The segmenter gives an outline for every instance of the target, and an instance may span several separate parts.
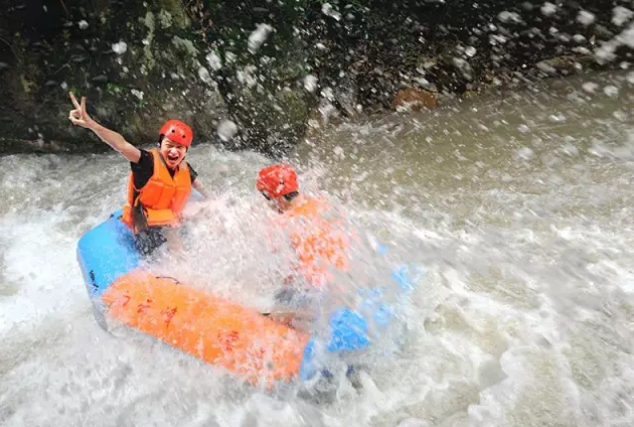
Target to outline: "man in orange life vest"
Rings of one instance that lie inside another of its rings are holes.
[[[306,300],[303,295],[321,291],[333,281],[332,270],[336,269],[346,272],[349,268],[349,259],[347,254],[349,247],[349,238],[337,220],[326,218],[333,213],[332,206],[324,199],[310,197],[299,193],[299,185],[296,171],[288,165],[276,164],[263,168],[258,175],[256,185],[257,189],[281,215],[279,227],[289,234],[290,244],[296,254],[297,262],[294,268],[296,274],[287,279],[286,282],[305,283],[308,287],[300,292],[296,289],[286,288],[276,294],[276,301],[286,305],[296,305],[298,300]]]
[[[168,120],[160,130],[159,147],[149,151],[137,148],[125,140],[123,136],[98,124],[86,112],[85,97],[78,103],[72,91],[70,96],[75,108],[69,115],[70,121],[74,124],[91,130],[101,139],[130,161],[131,171],[129,178],[126,204],[123,208],[122,220],[135,234],[138,249],[144,255],[149,255],[165,242],[171,250],[179,250],[181,246],[179,237],[175,230],[180,225],[182,213],[193,187],[206,199],[207,195],[193,168],[184,160],[193,138],[193,132],[189,126],[178,120]]]

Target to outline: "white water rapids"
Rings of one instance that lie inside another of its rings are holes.
[[[75,254],[78,237],[123,205],[129,165],[117,154],[82,156],[11,156],[0,158],[0,426],[375,426],[379,427],[468,426],[623,426],[634,426],[634,86],[624,72],[545,83],[532,90],[472,100],[425,113],[379,117],[337,127],[299,147],[292,159],[308,189],[319,188],[337,199],[357,224],[391,247],[390,260],[423,264],[429,272],[413,293],[407,320],[409,332],[402,351],[389,360],[379,360],[359,377],[358,385],[342,380],[330,402],[319,401],[289,393],[275,396],[244,386],[228,373],[144,337],[116,337],[101,330],[94,320]],[[191,264],[183,274],[206,277],[216,292],[254,306],[262,306],[279,285],[261,280],[270,265],[252,230],[264,202],[254,188],[255,174],[268,160],[252,153],[227,153],[205,145],[193,148],[188,157],[216,199],[211,217],[192,229]]]

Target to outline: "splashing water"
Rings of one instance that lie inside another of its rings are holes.
[[[129,425],[386,426],[631,426],[633,422],[634,236],[632,183],[634,179],[633,89],[624,72],[542,84],[539,89],[509,94],[503,98],[484,98],[416,115],[389,115],[340,126],[300,147],[292,160],[300,168],[305,191],[326,191],[343,205],[352,223],[391,248],[383,257],[358,255],[370,273],[401,263],[423,264],[428,273],[411,295],[411,304],[402,314],[409,332],[401,350],[389,358],[370,358],[354,381],[338,376],[331,403],[299,396],[294,388],[272,395],[245,386],[232,376],[142,335],[108,335],[95,324],[75,256],[76,239],[124,203],[128,165],[118,156],[12,156],[1,158],[0,221],[0,424],[13,426],[52,425],[125,426]],[[269,161],[252,153],[229,154],[204,145],[191,149],[190,160],[215,195],[207,217],[189,228],[191,259],[179,267],[183,276],[232,299],[264,310],[275,288],[279,260],[265,251],[258,229],[269,212],[253,187],[257,170]],[[589,81],[598,87],[592,93],[582,89]],[[603,89],[611,85],[619,90],[610,97]]]

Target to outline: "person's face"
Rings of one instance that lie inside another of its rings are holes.
[[[166,162],[167,166],[171,169],[175,169],[182,161],[185,157],[187,152],[187,147],[174,142],[167,137],[164,137],[161,143],[160,150],[161,153]]]
[[[267,204],[273,209],[279,213],[283,213],[291,207],[291,202],[287,201],[283,196],[277,199],[270,198],[266,193],[262,192],[262,194],[266,200]]]

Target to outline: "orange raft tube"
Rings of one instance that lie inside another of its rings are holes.
[[[158,277],[148,272],[136,270],[118,278],[103,293],[102,300],[108,307],[108,317],[155,337],[211,364],[222,366],[238,374],[254,386],[263,383],[270,387],[277,381],[296,381],[299,376],[304,350],[309,340],[309,336],[265,317],[256,311],[213,296],[205,292],[176,282],[170,278]]]
[[[273,386],[275,382],[302,382],[325,370],[319,357],[322,350],[328,353],[347,353],[368,348],[371,344],[370,326],[385,328],[393,317],[393,310],[381,303],[381,289],[366,294],[358,309],[372,317],[368,319],[355,311],[343,306],[329,315],[327,336],[322,346],[321,337],[308,335],[276,322],[254,310],[214,296],[191,286],[181,284],[170,278],[158,277],[143,268],[129,228],[121,221],[122,211],[118,210],[106,220],[84,234],[79,240],[77,250],[78,260],[98,324],[107,330],[107,318],[147,334],[213,365],[224,367],[254,385]],[[399,270],[392,275],[406,289],[410,288],[408,276]]]

